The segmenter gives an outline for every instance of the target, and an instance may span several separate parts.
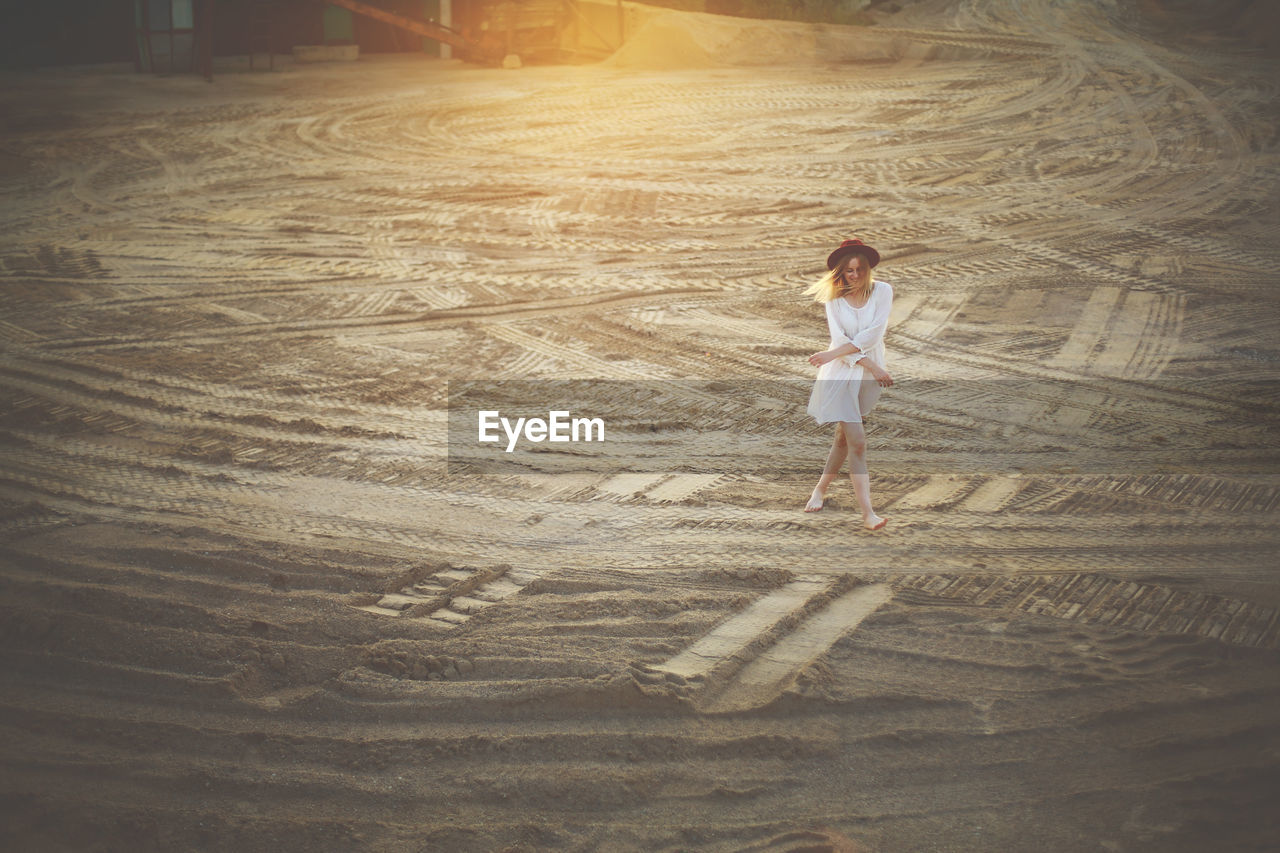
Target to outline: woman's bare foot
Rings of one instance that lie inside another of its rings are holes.
[[[878,530],[884,527],[887,523],[888,519],[872,513],[871,515],[864,517],[863,522],[864,527],[869,530]]]
[[[815,488],[804,510],[806,512],[815,512],[820,511],[823,507],[825,496],[825,489]]]

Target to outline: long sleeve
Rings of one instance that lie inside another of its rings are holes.
[[[877,282],[876,291],[873,295],[875,301],[870,322],[865,328],[859,330],[851,341],[863,354],[868,354],[877,349],[882,342],[887,328],[891,311],[893,294],[890,286],[884,282]],[[830,323],[830,312],[828,315]]]
[[[823,304],[824,305],[831,341],[830,348],[835,348],[847,343],[853,343],[853,340],[846,335],[839,323],[836,316],[837,307],[835,298]]]

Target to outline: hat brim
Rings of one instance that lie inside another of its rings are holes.
[[[827,268],[832,271],[844,257],[851,254],[862,254],[868,261],[869,265],[873,268],[880,262],[880,256],[878,252],[869,246],[846,246],[838,248],[832,252],[827,261]]]

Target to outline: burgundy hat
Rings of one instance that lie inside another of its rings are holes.
[[[880,262],[880,254],[873,248],[866,245],[857,239],[843,241],[840,246],[830,254],[826,263],[829,270],[834,269],[839,262],[846,256],[850,254],[862,254],[869,263],[870,267],[874,268]]]

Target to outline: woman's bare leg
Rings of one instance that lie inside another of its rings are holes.
[[[821,476],[805,508],[805,512],[815,512],[822,509],[827,488],[838,476],[839,472],[845,461],[848,451],[847,445],[841,425],[836,424],[835,437]]]
[[[874,530],[883,527],[887,520],[873,511],[870,493],[869,476],[865,462],[865,453],[866,445],[864,429],[862,423],[846,422],[841,425],[845,434],[849,457],[850,479],[854,489],[855,496],[862,513],[864,527]]]

